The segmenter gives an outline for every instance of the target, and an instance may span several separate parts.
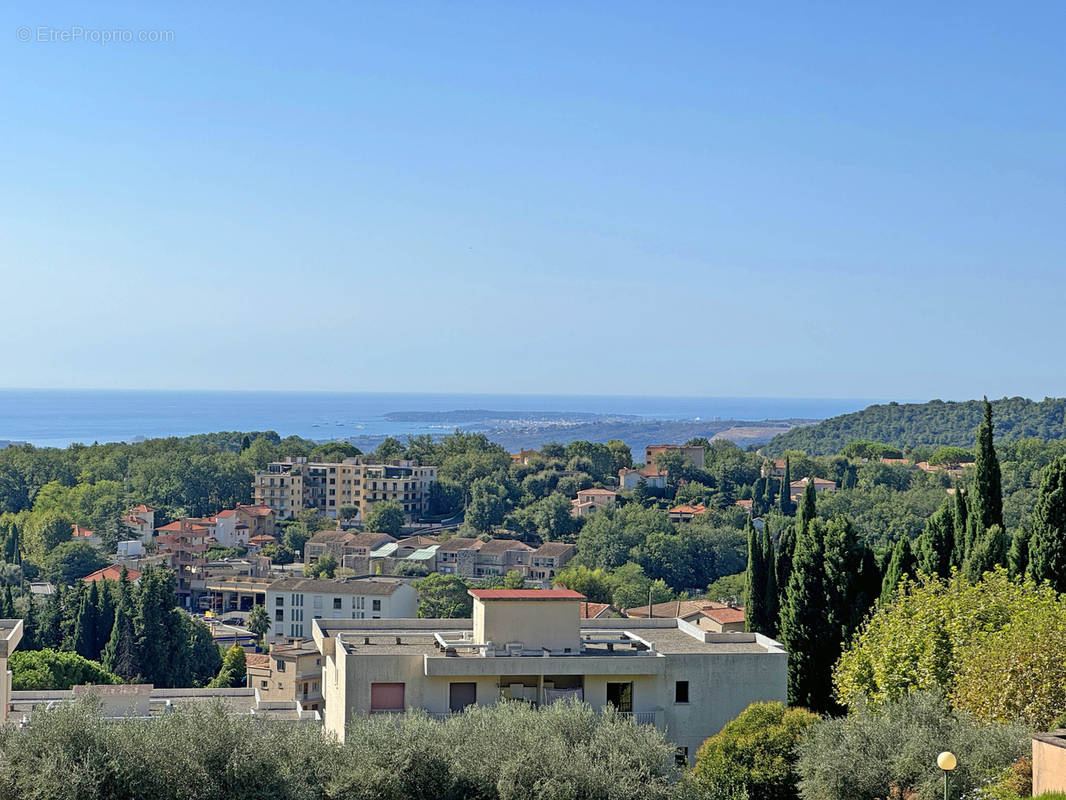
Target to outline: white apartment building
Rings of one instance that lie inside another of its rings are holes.
[[[271,618],[271,627],[266,637],[272,642],[295,638],[310,638],[313,619],[344,620],[411,618],[417,615],[418,602],[415,589],[409,583],[397,578],[375,577],[357,580],[284,579],[271,582],[265,589],[266,608]]]
[[[754,701],[787,700],[787,658],[780,644],[759,634],[710,632],[678,619],[580,619],[584,596],[569,590],[473,590],[473,619],[317,619],[312,625],[314,639],[324,659],[325,728],[342,740],[352,715],[421,709],[442,718],[472,705],[489,705],[508,698],[540,705],[571,697],[601,709],[610,706],[642,723],[654,724],[679,746],[679,753],[692,760],[700,744]]]

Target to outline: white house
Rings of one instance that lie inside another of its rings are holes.
[[[414,618],[417,614],[418,603],[415,588],[400,578],[374,577],[353,580],[283,579],[272,582],[266,589],[266,607],[272,622],[268,637],[271,641],[309,636],[313,620]]]

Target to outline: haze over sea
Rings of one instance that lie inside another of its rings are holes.
[[[565,412],[639,416],[656,420],[731,419],[748,421],[792,419],[820,419],[857,410],[878,401],[866,399],[728,398],[471,394],[191,391],[68,390],[2,389],[0,393],[0,440],[26,441],[38,446],[64,447],[72,443],[108,442],[222,431],[277,431],[281,436],[296,435],[317,440],[339,439],[353,436],[443,434],[457,427],[451,424],[388,421],[384,416],[390,412],[435,412],[475,409],[509,412]]]

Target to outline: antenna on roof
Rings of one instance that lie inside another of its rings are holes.
[[[654,615],[654,611],[652,601],[652,587],[653,586],[649,585],[648,596],[648,605],[649,611],[648,618],[652,618]]]

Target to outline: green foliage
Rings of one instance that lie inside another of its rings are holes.
[[[795,750],[807,730],[819,720],[819,716],[800,708],[787,708],[779,702],[759,702],[751,705],[724,727],[721,732],[706,740],[699,749],[694,775],[697,785],[708,788],[729,787],[743,788],[750,797],[766,800],[791,800],[797,797],[795,767],[796,757]]]
[[[866,440],[851,441],[839,450],[840,454],[850,459],[861,460],[896,459],[905,457],[901,449],[878,442]]]
[[[313,564],[304,565],[303,574],[308,577],[320,579],[334,579],[338,565],[335,555],[331,552],[327,552],[318,558],[318,560]]]
[[[831,418],[815,425],[799,427],[775,437],[761,449],[769,457],[779,457],[787,449],[798,449],[813,455],[827,455],[841,452],[851,441],[862,440],[885,443],[899,448],[948,445],[965,448],[971,446],[984,412],[983,401],[949,402],[936,400],[923,404],[898,404],[873,405],[859,412]],[[1045,440],[1066,438],[1066,398],[1049,398],[1039,402],[1016,397],[992,401],[992,408],[998,421],[999,441],[1003,443],[1029,438]]]
[[[769,566],[772,562],[763,551],[763,543],[760,535],[749,521],[746,532],[748,541],[748,562],[744,592],[745,602],[745,616],[746,630],[760,633],[769,634],[773,627],[768,614],[766,591]]]
[[[972,533],[968,535],[968,541],[976,541],[983,533],[994,525],[1003,526],[1001,469],[993,444],[993,431],[992,408],[986,397],[984,404],[984,417],[978,429],[977,436],[973,483],[968,496],[970,506],[969,511],[969,525]]]
[[[1066,456],[1057,459],[1047,467],[1042,478],[1032,522],[1032,535],[1028,552],[1028,561],[1032,576],[1038,581],[1048,581],[1058,592],[1066,592]]]
[[[916,572],[916,562],[908,539],[902,537],[894,547],[883,578],[879,602],[883,605],[891,602],[895,596],[899,585],[905,576],[914,576]]]
[[[69,517],[57,511],[47,511],[33,514],[25,527],[22,545],[27,556],[39,564],[43,564],[47,555],[61,543],[71,541],[73,522]]]
[[[401,505],[395,501],[389,500],[375,503],[371,505],[366,514],[363,525],[365,531],[385,533],[397,538],[401,533],[403,527],[406,523],[406,516]]]
[[[418,593],[419,601],[418,618],[457,618],[470,617],[472,613],[472,599],[468,593],[469,585],[458,575],[446,575],[438,573],[433,573],[413,584]]]
[[[611,592],[612,586],[610,576],[601,568],[591,569],[583,565],[572,562],[556,573],[554,582],[567,588],[582,593],[589,601],[608,603],[612,602]],[[643,602],[646,602],[646,589]]]
[[[970,463],[974,461],[974,455],[972,451],[960,447],[944,446],[940,446],[928,459],[928,463],[932,465],[955,465],[959,464]]]
[[[724,576],[711,583],[707,588],[706,595],[708,600],[719,602],[736,602],[747,606],[745,592],[747,573],[747,572]]]
[[[521,572],[517,570],[513,570],[506,573],[503,580],[503,589],[519,589],[523,588],[525,584],[525,580]]]
[[[958,765],[950,777],[950,798],[963,797],[1013,762],[1029,748],[1028,731],[1024,726],[983,723],[966,713],[952,712],[943,695],[923,692],[912,694],[879,706],[857,704],[847,717],[822,720],[813,726],[798,747],[799,757],[796,767],[804,800],[872,800],[876,798],[913,797],[917,800],[939,800],[943,795],[943,776],[934,764],[937,754],[947,749],[958,755]]]
[[[611,573],[608,579],[610,590],[609,602],[621,609],[637,607],[647,604],[650,592],[652,603],[668,602],[675,595],[662,579],[651,580],[640,565],[629,561]]]
[[[263,605],[255,605],[249,615],[247,621],[247,629],[261,640],[271,628],[272,622],[269,614]]]
[[[927,574],[935,574],[942,578],[949,578],[952,564],[952,557],[955,547],[955,538],[953,504],[951,500],[945,500],[944,504],[930,517],[917,544],[916,561],[918,571]]]
[[[58,545],[45,556],[42,565],[42,574],[52,583],[70,584],[107,565],[107,560],[101,556],[98,550],[85,542],[65,541]]]
[[[420,714],[358,716],[349,722],[345,745],[323,736],[318,728],[225,713],[222,708],[183,708],[157,719],[104,722],[90,705],[83,702],[36,714],[32,724],[21,730],[13,727],[0,730],[0,796],[8,800],[43,800],[62,797],[143,800],[217,800],[221,798],[344,798],[352,800],[408,800],[412,798],[471,800],[678,800],[691,796],[672,764],[673,747],[660,731],[612,713],[598,714],[589,708],[560,702],[537,710],[516,702],[472,709],[441,722]]]
[[[122,682],[119,677],[107,671],[97,662],[88,660],[74,652],[61,652],[49,649],[28,651],[16,651],[11,654],[8,664],[12,672],[12,687],[15,691],[56,689],[63,690],[82,684],[117,684]]]

